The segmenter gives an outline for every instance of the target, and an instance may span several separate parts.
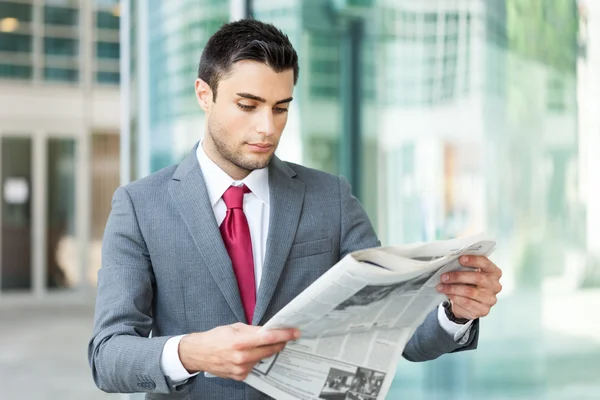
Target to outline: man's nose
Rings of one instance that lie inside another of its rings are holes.
[[[258,117],[259,119],[257,127],[257,131],[262,135],[267,136],[272,136],[275,132],[275,128],[273,111],[270,109],[266,109],[260,113]]]

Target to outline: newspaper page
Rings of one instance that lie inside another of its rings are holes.
[[[466,238],[412,245],[374,248],[350,253],[293,300],[270,320],[262,329],[299,328],[303,338],[288,344],[283,351],[257,364],[245,382],[277,400],[298,399],[334,399],[369,400],[384,399],[394,378],[396,368],[408,340],[430,312],[446,298],[435,290],[442,273],[464,269],[457,260],[462,255],[489,255],[495,247],[495,242],[484,239],[483,234]]]

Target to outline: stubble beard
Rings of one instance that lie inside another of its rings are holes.
[[[274,155],[273,152],[267,159],[261,160],[256,160],[246,159],[239,149],[234,148],[225,138],[229,136],[222,126],[214,122],[209,121],[208,128],[208,132],[217,151],[221,158],[232,164],[238,168],[245,171],[250,172],[254,170],[264,168],[268,166]]]

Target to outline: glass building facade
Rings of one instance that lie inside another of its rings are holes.
[[[504,271],[504,289],[492,313],[482,320],[479,350],[420,364],[401,361],[389,398],[434,399],[594,399],[600,396],[597,367],[600,356],[600,327],[597,316],[600,300],[600,195],[597,182],[597,152],[600,148],[600,128],[593,105],[599,100],[599,30],[588,23],[587,15],[594,2],[563,0],[420,0],[288,0],[252,0],[249,13],[258,19],[276,24],[289,36],[300,56],[300,74],[289,121],[278,152],[281,158],[348,177],[370,216],[384,245],[441,239],[483,231],[496,238],[500,246],[492,258]],[[127,149],[124,159],[128,179],[136,179],[181,160],[203,133],[204,119],[194,97],[193,83],[204,42],[222,23],[240,16],[232,14],[236,1],[189,1],[173,2],[124,2],[129,8],[128,88]],[[60,46],[67,53],[68,43]]]
[[[119,85],[119,7],[118,0],[100,0],[79,2],[79,0],[46,0],[42,1],[24,0],[1,0],[0,6],[0,79],[39,80],[77,84],[90,77],[92,81],[98,84]],[[88,40],[96,45],[94,54],[88,54]]]
[[[103,228],[110,209],[111,196],[119,182],[119,5],[118,0],[0,0],[0,296],[23,292],[43,298],[54,292],[88,293],[95,287]]]

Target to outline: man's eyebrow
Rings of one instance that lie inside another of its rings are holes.
[[[261,102],[262,103],[266,103],[266,99],[263,98],[249,93],[236,93],[238,96],[249,99]],[[290,97],[285,99],[277,101],[275,104],[279,104],[288,103],[292,101],[294,97]]]
[[[281,100],[278,101],[274,104],[279,104],[288,103],[292,101],[293,99],[293,97],[291,97]]]

